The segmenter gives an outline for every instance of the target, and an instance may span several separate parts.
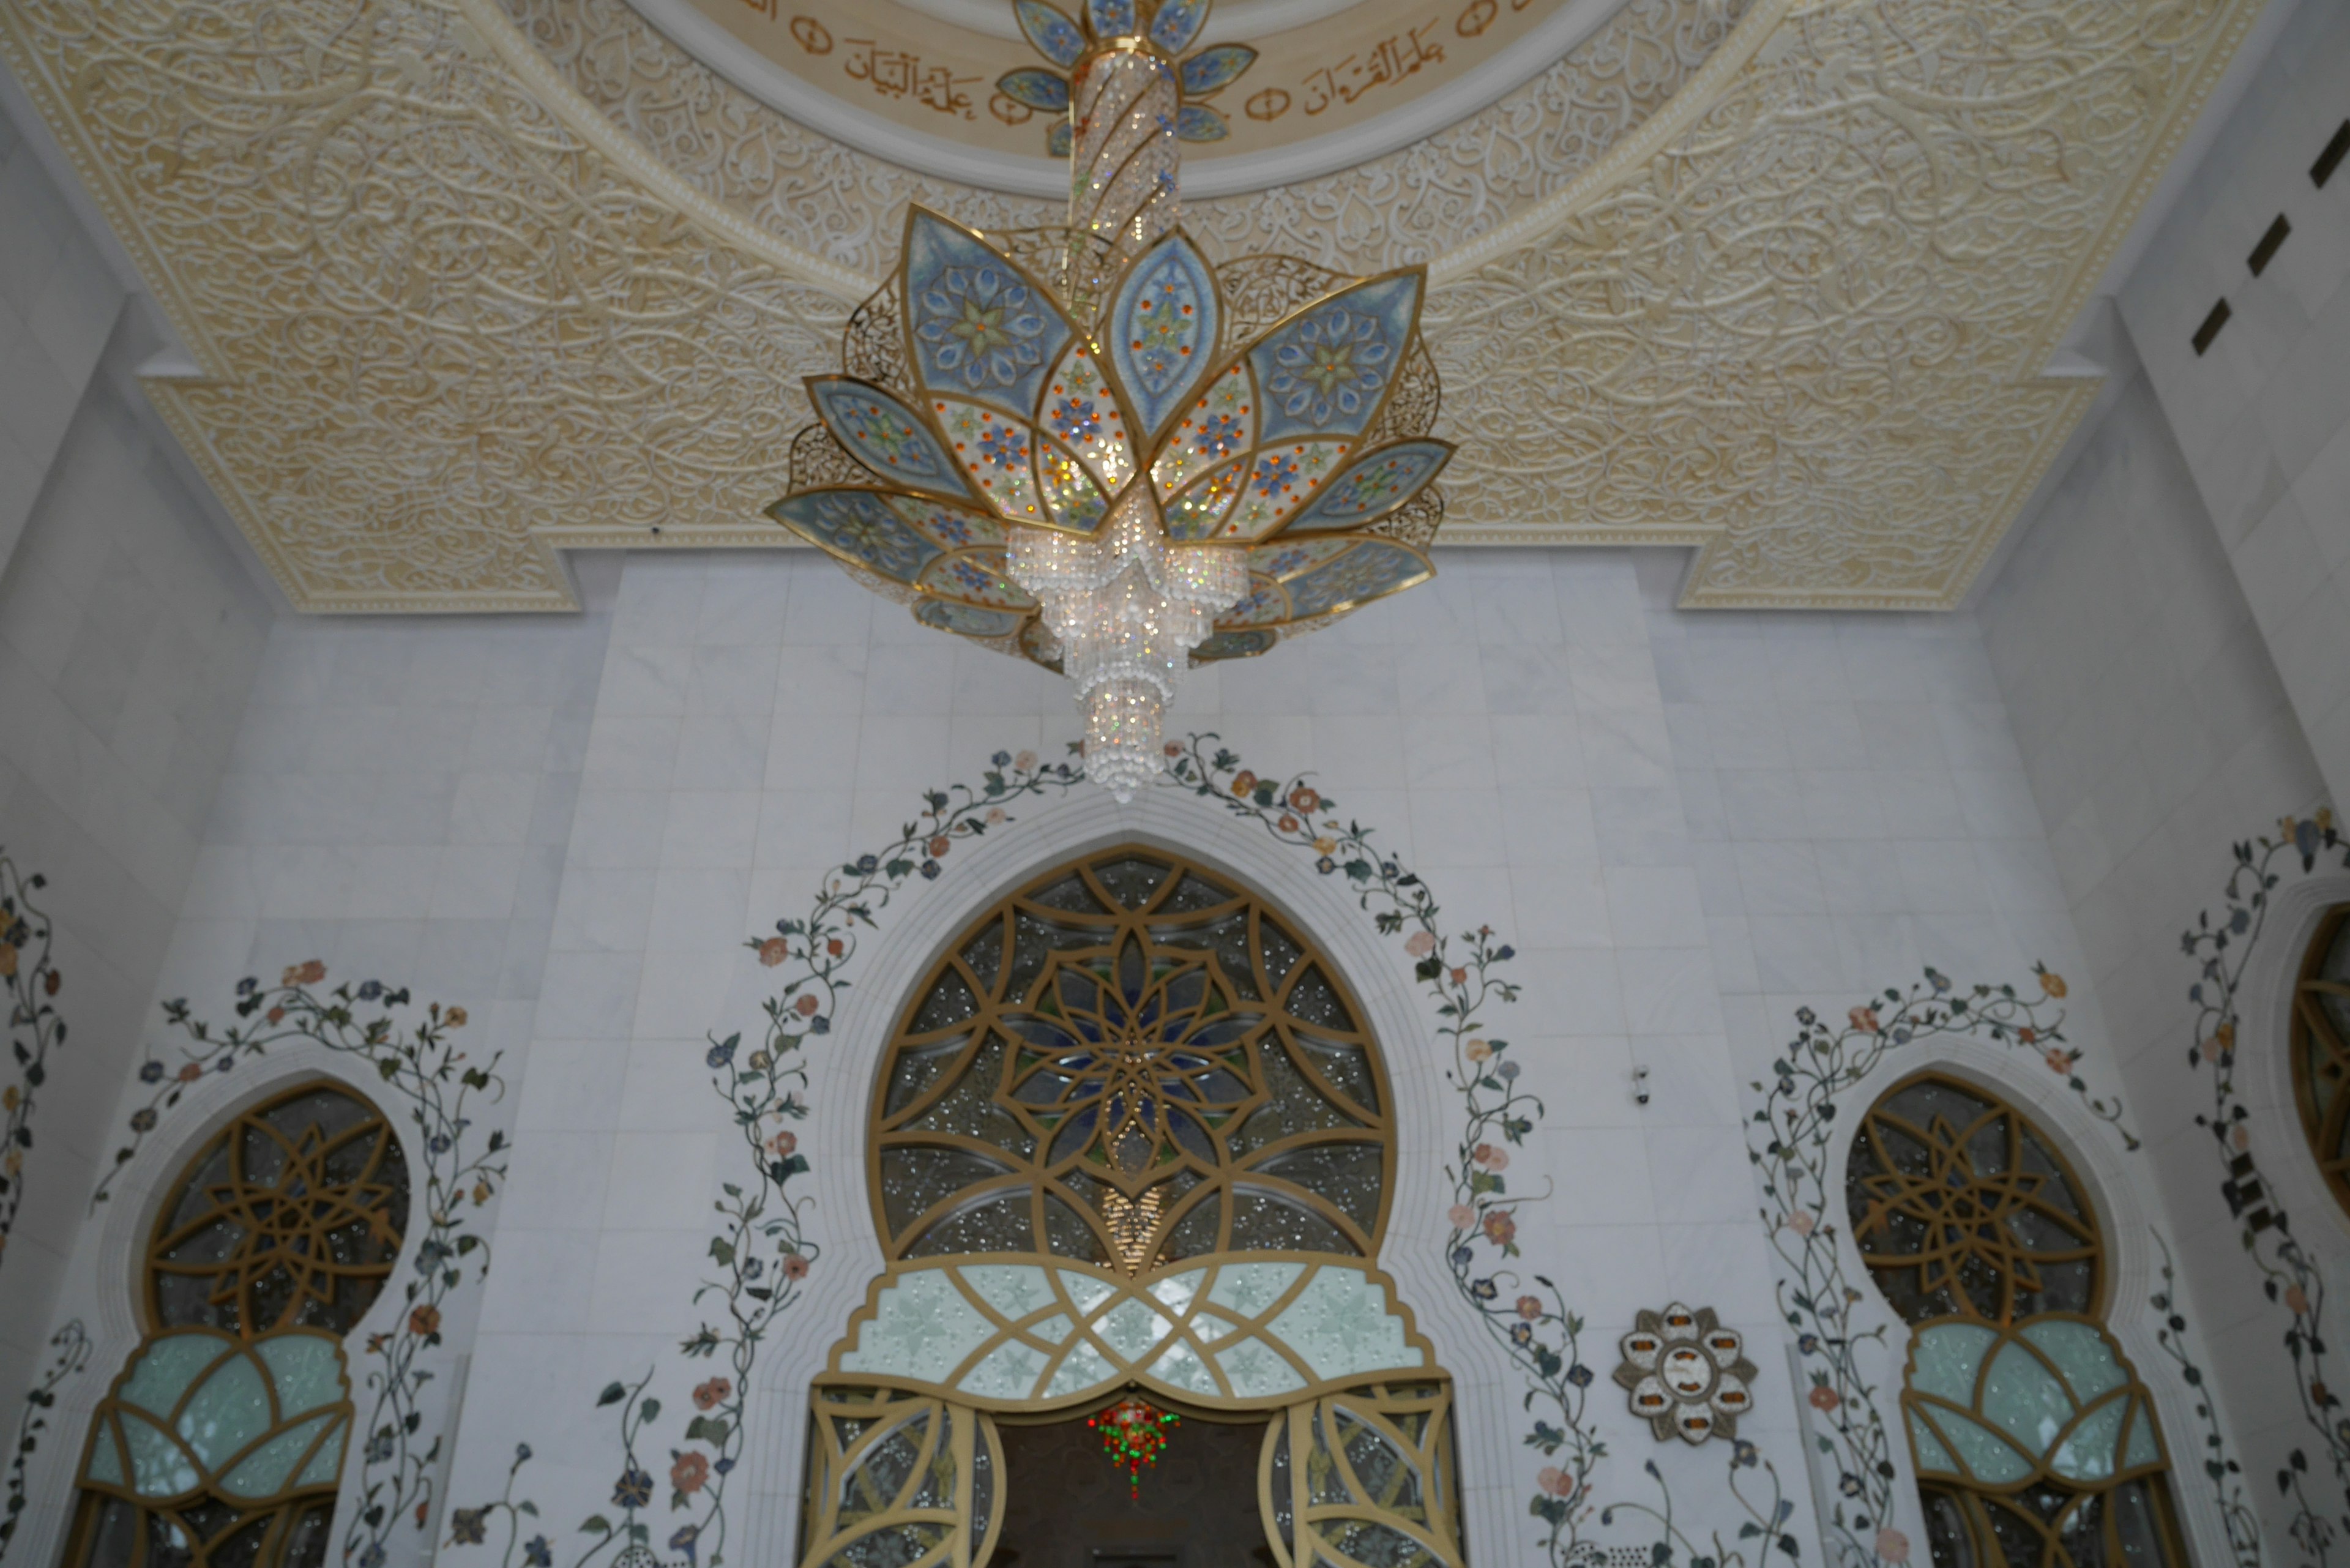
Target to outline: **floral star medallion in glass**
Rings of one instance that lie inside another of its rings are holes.
[[[1712,1308],[1692,1310],[1676,1302],[1660,1312],[1643,1310],[1636,1314],[1636,1328],[1620,1341],[1623,1359],[1613,1376],[1628,1393],[1632,1413],[1648,1420],[1656,1439],[1661,1442],[1676,1434],[1693,1446],[1714,1437],[1735,1438],[1738,1418],[1752,1407],[1752,1383],[1759,1369],[1743,1356],[1742,1335],[1721,1325]]]
[[[1085,716],[1087,772],[1125,799],[1163,769],[1162,714],[1189,667],[1255,655],[1434,575],[1427,551],[1443,514],[1434,482],[1454,449],[1428,435],[1439,411],[1440,380],[1419,334],[1424,268],[1355,279],[1295,258],[1262,255],[1213,264],[1176,223],[1178,143],[1222,133],[1204,103],[1253,60],[1244,45],[1185,53],[1206,21],[1207,0],[1094,0],[1075,18],[1039,0],[1018,0],[1023,31],[1061,72],[1013,72],[1003,90],[1066,115],[1073,193],[1067,226],[986,236],[919,207],[909,210],[896,272],[850,318],[840,373],[806,381],[816,421],[794,440],[791,491],[769,514],[925,623],[1066,675]]]
[[[1145,1468],[1154,1465],[1180,1417],[1131,1394],[1087,1419],[1087,1425],[1100,1434],[1105,1456],[1117,1467],[1129,1474],[1131,1498],[1139,1500],[1139,1477]]]

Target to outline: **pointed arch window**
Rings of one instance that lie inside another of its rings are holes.
[[[1978,1085],[1929,1072],[1898,1084],[1867,1110],[1848,1157],[1846,1197],[1855,1236],[1878,1287],[1912,1329],[1901,1401],[1937,1568],[2064,1568],[2118,1563],[2186,1564],[2167,1482],[2168,1459],[2149,1394],[2105,1324],[2106,1244],[2089,1194],[2055,1146],[2021,1112]]]
[[[2328,909],[2306,950],[2295,987],[2289,1048],[2296,1103],[2303,1129],[2325,1183],[2338,1203],[2350,1212],[2350,903]]]
[[[147,1333],[96,1412],[79,1477],[81,1493],[66,1560],[74,1568],[314,1568],[323,1563],[354,1413],[342,1342],[380,1293],[398,1256],[410,1210],[407,1166],[394,1130],[374,1105],[339,1086],[311,1083],[248,1109],[197,1149],[167,1192],[148,1242],[139,1291]]]

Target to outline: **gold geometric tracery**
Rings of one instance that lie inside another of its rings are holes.
[[[2328,909],[2306,950],[2294,992],[2290,1048],[2294,1093],[2303,1129],[2327,1187],[2345,1210],[2350,1210],[2350,1095],[2343,1092],[2350,1075],[2350,903]]]
[[[2018,1113],[1951,1079],[1926,1074],[1901,1085],[1871,1107],[1854,1143],[1846,1184],[1856,1238],[1873,1272],[1898,1311],[1911,1323],[1960,1314],[2003,1323],[2046,1311],[2093,1312],[2098,1302],[2100,1254],[2095,1221],[2064,1160]]]
[[[875,1207],[884,1246],[893,1260],[973,1252],[1046,1252],[1135,1272],[1179,1259],[1242,1250],[1376,1255],[1394,1162],[1388,1085],[1374,1044],[1335,969],[1263,900],[1220,874],[1163,851],[1126,846],[1039,877],[967,927],[910,1003],[883,1066],[873,1124]]]

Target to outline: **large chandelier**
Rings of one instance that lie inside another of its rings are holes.
[[[1085,771],[1123,801],[1163,768],[1162,716],[1189,665],[1254,655],[1434,575],[1426,549],[1442,516],[1435,479],[1453,448],[1427,435],[1438,411],[1439,379],[1418,331],[1424,268],[1353,279],[1292,256],[1252,256],[1213,266],[1179,226],[1180,144],[1229,133],[1211,99],[1255,58],[1244,45],[1193,50],[1210,0],[1087,0],[1081,22],[1038,0],[1014,0],[1023,33],[1055,68],[1012,71],[998,87],[1015,100],[1059,116],[1047,146],[1073,159],[1066,227],[985,236],[918,206],[909,212],[896,272],[850,318],[840,373],[806,379],[817,420],[794,440],[791,491],[769,514],[929,624],[1061,671],[1085,712]]]

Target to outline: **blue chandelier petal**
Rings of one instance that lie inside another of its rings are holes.
[[[1087,42],[1077,23],[1045,0],[1014,0],[1015,14],[1024,35],[1041,56],[1065,70],[1074,67],[1084,52]]]
[[[1162,0],[1149,29],[1149,37],[1154,46],[1170,55],[1180,57],[1195,40],[1209,14],[1211,0]]]
[[[1055,113],[1066,111],[1069,108],[1070,91],[1066,78],[1039,67],[1024,67],[1007,73],[998,79],[996,87],[1005,97],[1040,112]]]
[[[1182,90],[1187,97],[1203,97],[1219,90],[1242,76],[1258,57],[1256,50],[1245,45],[1229,44],[1210,47],[1182,61],[1179,68]]]
[[[1361,456],[1334,477],[1299,514],[1290,521],[1284,532],[1292,535],[1314,531],[1358,528],[1387,516],[1410,501],[1440,473],[1454,451],[1448,442],[1431,440],[1411,440],[1379,447]]]
[[[1182,106],[1178,112],[1177,133],[1179,140],[1189,142],[1204,142],[1222,140],[1229,136],[1229,123],[1221,113],[1205,106],[1193,104]]]
[[[1248,360],[1269,406],[1258,442],[1269,444],[1308,432],[1343,438],[1359,435],[1374,419],[1416,327],[1425,273],[1418,269],[1362,282],[1308,306],[1273,327],[1248,352]]]
[[[1014,265],[968,231],[920,208],[910,210],[901,260],[910,345],[916,374],[925,391],[973,400],[1024,420],[1035,407],[1046,369],[1074,333],[1041,287],[1034,286]]]
[[[1140,425],[1141,445],[1153,446],[1172,420],[1197,396],[1199,387],[1211,369],[1218,340],[1221,311],[1213,273],[1204,257],[1180,231],[1166,235],[1130,265],[1113,297],[1108,324],[1113,368]]]

